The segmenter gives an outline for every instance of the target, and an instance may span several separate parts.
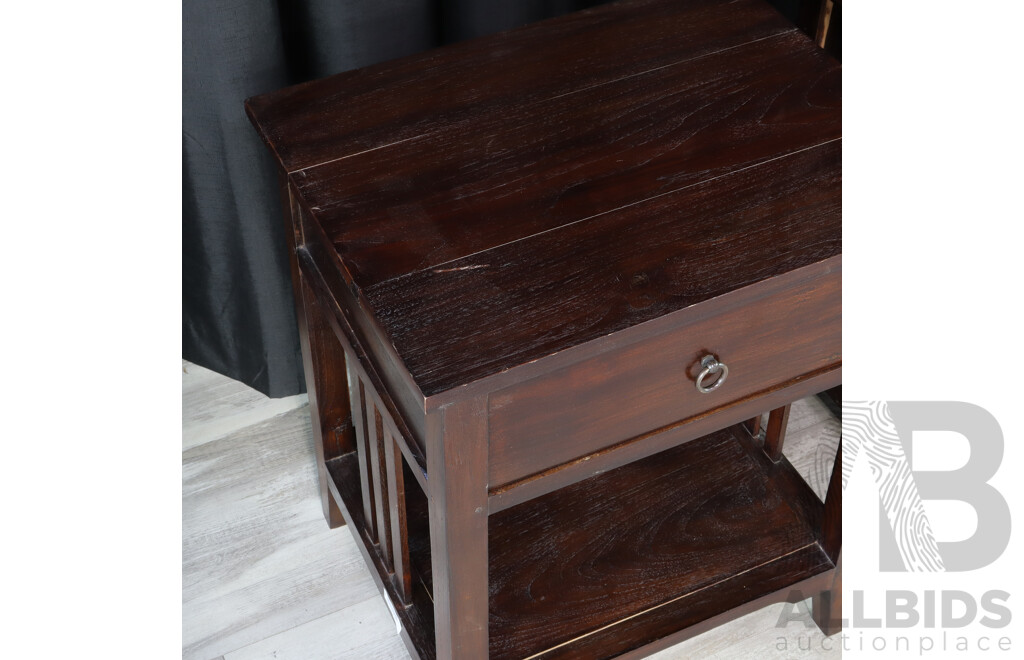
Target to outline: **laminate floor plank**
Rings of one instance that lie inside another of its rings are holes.
[[[795,432],[788,432],[784,446],[784,455],[823,502],[832,470],[832,465],[838,448],[840,433],[840,422],[829,414],[827,418]]]
[[[266,639],[226,655],[224,660],[386,660],[408,657],[403,642],[397,634],[394,622],[382,599],[376,596]]]
[[[196,429],[224,429],[224,433],[193,434],[196,443],[183,442],[183,660],[358,659],[376,660],[409,658],[348,529],[329,530],[323,520],[318,494],[308,405],[281,404],[214,372],[183,362],[183,436]],[[753,613],[654,655],[657,660],[692,658],[839,658],[838,640],[826,640],[805,618],[776,629],[783,605],[779,604]],[[813,397],[793,403],[784,454],[822,498],[839,440],[839,424],[820,401]],[[241,426],[247,418],[259,421]]]
[[[377,591],[350,534],[328,529],[320,512],[308,406],[302,407],[183,452],[183,657],[187,660],[209,660],[377,595]]]
[[[272,399],[241,383],[198,365],[182,360],[182,420],[183,450],[223,437],[238,430],[304,405],[309,401],[307,395],[303,394],[277,399]]]
[[[833,417],[826,406],[816,395],[792,402],[787,429],[788,436]],[[765,425],[768,419],[765,415]]]

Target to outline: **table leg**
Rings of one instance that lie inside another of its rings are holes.
[[[790,409],[790,405],[786,405],[770,412],[764,439],[764,451],[775,463],[782,459],[783,452],[783,447]]]
[[[744,425],[752,437],[756,438],[760,435],[762,418],[760,414],[759,416],[750,419],[744,422]]]
[[[487,658],[488,654],[488,558],[487,461],[488,444],[487,429],[487,398],[484,396],[459,402],[429,413],[427,419],[427,456],[429,480],[429,512],[435,612],[435,631],[438,660]]]
[[[353,449],[354,435],[344,352],[317,306],[312,293],[304,282],[300,282],[303,312],[299,319],[300,336],[317,460],[320,495],[324,514],[331,529],[344,525],[344,519],[329,490],[329,477],[326,467],[327,461]]]
[[[812,599],[811,610],[814,621],[825,636],[830,636],[842,630],[842,576],[841,556],[836,567],[831,588],[814,595]]]
[[[316,305],[315,298],[302,280],[295,253],[296,243],[301,240],[296,205],[286,178],[282,172],[280,176],[282,203],[286,225],[285,229],[298,328],[316,451],[319,489],[323,513],[331,529],[346,524],[341,512],[330,493],[326,461],[352,449],[354,440],[344,353],[327,322]]]
[[[841,630],[842,626],[842,570],[841,559],[842,537],[842,449],[841,441],[835,459],[824,506],[822,522],[822,542],[824,551],[836,563],[831,588],[812,597],[812,616],[818,626],[827,637]]]

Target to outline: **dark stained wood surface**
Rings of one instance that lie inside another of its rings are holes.
[[[734,403],[794,382],[807,374],[836,367],[841,361],[841,275],[836,269],[830,273],[814,273],[782,290],[682,325],[672,330],[492,393],[490,399],[490,485],[496,487],[693,417],[725,408]],[[699,393],[694,387],[702,356],[713,354],[730,368],[726,383],[710,393]],[[793,318],[808,320],[794,326]]]
[[[732,427],[598,477],[584,481],[490,517],[490,658],[522,658],[642,613],[582,652],[568,653],[563,657],[609,657],[804,578],[830,570],[834,566],[819,544],[819,536],[752,454],[760,450],[740,427]],[[724,581],[712,598],[704,598],[700,591]],[[662,619],[661,607],[669,607],[672,616]],[[817,499],[805,484],[805,498]]]
[[[783,447],[789,418],[790,406],[788,405],[775,409],[770,412],[765,436],[763,445],[766,455],[774,461],[780,460],[783,455]]]
[[[436,622],[435,634],[438,657],[455,659],[487,657],[488,633],[487,579],[488,571],[488,517],[486,473],[477,468],[487,462],[487,429],[486,396],[480,396],[431,412],[427,417],[428,436],[433,441],[428,447],[428,487],[430,548],[432,560],[432,583]]]
[[[346,361],[342,351],[330,340],[333,333],[320,308],[307,306],[306,300],[314,298],[307,283],[301,277],[296,256],[294,227],[289,225],[286,229],[286,235],[300,343],[312,422],[321,500],[324,515],[331,529],[344,524],[344,518],[328,492],[325,460],[353,450],[355,440],[352,412],[349,407]],[[294,204],[287,185],[282,185],[282,200],[286,216],[290,220]]]
[[[757,0],[647,0],[615,3],[545,21],[519,29],[332,76],[249,99],[246,110],[287,173],[407,139],[416,138],[444,128],[472,124],[487,116],[503,115],[549,97],[583,89],[795,29],[768,4]]]
[[[553,98],[519,112],[501,111],[467,126],[450,127],[417,140],[342,159],[293,175],[293,181],[337,248],[357,284],[365,287],[415,271],[443,266],[453,260],[831,140],[840,137],[839,67],[798,32],[790,32],[710,55]]]
[[[645,457],[695,439],[721,428],[742,422],[758,411],[811,395],[841,380],[841,367],[817,373],[769,392],[762,392],[722,408],[703,412],[693,417],[681,419],[677,423],[650,433],[629,439],[567,463],[560,464],[510,484],[498,485],[491,491],[488,503],[491,512],[495,513],[566,486],[609,471]]]
[[[840,381],[841,129],[840,66],[759,0],[633,0],[250,99],[246,111],[276,156],[287,186],[293,274],[313,327],[311,378],[325,511],[331,523],[348,522],[381,590],[396,607],[410,651],[422,658],[635,656],[679,634],[747,611],[797,584],[825,592],[841,581],[838,497],[822,504],[783,457],[774,463],[742,427],[712,431]],[[692,382],[705,352],[730,365],[729,381],[710,395],[697,395]],[[836,613],[834,591],[818,613]],[[350,364],[347,388],[338,363]]]
[[[422,271],[371,288],[364,294],[424,395],[431,395],[698,304],[797,269],[841,254],[840,142],[836,141],[588,220],[493,249],[437,269]]]
[[[432,396],[840,253],[841,71],[839,65],[767,5],[753,0],[640,0],[620,3],[250,99],[247,111],[287,172],[301,210],[303,245],[373,358],[422,451],[422,411]]]
[[[401,421],[409,427],[403,437],[409,440],[420,464],[425,465],[423,450],[425,444],[423,399],[411,377],[372,316],[363,312],[363,302],[345,278],[345,272],[337,254],[326,241],[318,224],[301,211],[295,216],[302,229],[302,242],[297,249],[297,260],[304,275],[308,278],[320,301],[325,307],[333,305],[339,326],[344,328],[343,333],[361,355],[372,356],[372,362],[362,361],[362,365],[376,382],[388,385],[379,393],[390,398],[390,405],[399,411]]]

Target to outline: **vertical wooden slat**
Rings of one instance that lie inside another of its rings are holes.
[[[391,552],[388,493],[386,487],[386,476],[383,458],[384,450],[382,420],[376,406],[371,398],[367,397],[365,401],[365,414],[367,433],[367,444],[369,452],[371,474],[373,487],[374,515],[376,519],[377,541],[380,547],[380,556],[386,568],[389,572],[393,571]]]
[[[758,416],[744,422],[744,425],[752,437],[756,437],[759,435],[761,426],[761,415]]]
[[[366,400],[365,386],[360,378],[354,374],[350,376],[357,382],[357,387],[350,388],[352,396],[352,408],[354,415],[358,414],[358,419],[356,425],[356,440],[362,504],[364,523],[368,536],[375,543],[377,539],[377,532],[375,511],[374,492],[370,459],[370,445],[375,443],[370,443],[368,437],[365,400]]]
[[[770,412],[765,434],[764,447],[764,451],[773,461],[778,462],[781,458],[783,454],[783,447],[790,409],[789,404]]]
[[[384,457],[387,476],[387,490],[389,494],[393,575],[391,580],[404,604],[410,605],[412,596],[412,581],[410,567],[404,477],[401,451],[391,433],[385,427],[384,434]]]
[[[488,657],[488,515],[487,511],[488,437],[487,395],[454,403],[427,415],[427,454],[429,481],[429,512],[437,660]]]

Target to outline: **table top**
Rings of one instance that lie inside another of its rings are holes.
[[[305,212],[317,222],[336,251],[358,303],[386,336],[424,396],[428,397],[828,259],[841,254],[841,70],[839,64],[761,0],[641,0],[616,3],[249,99],[247,111],[285,172]]]

